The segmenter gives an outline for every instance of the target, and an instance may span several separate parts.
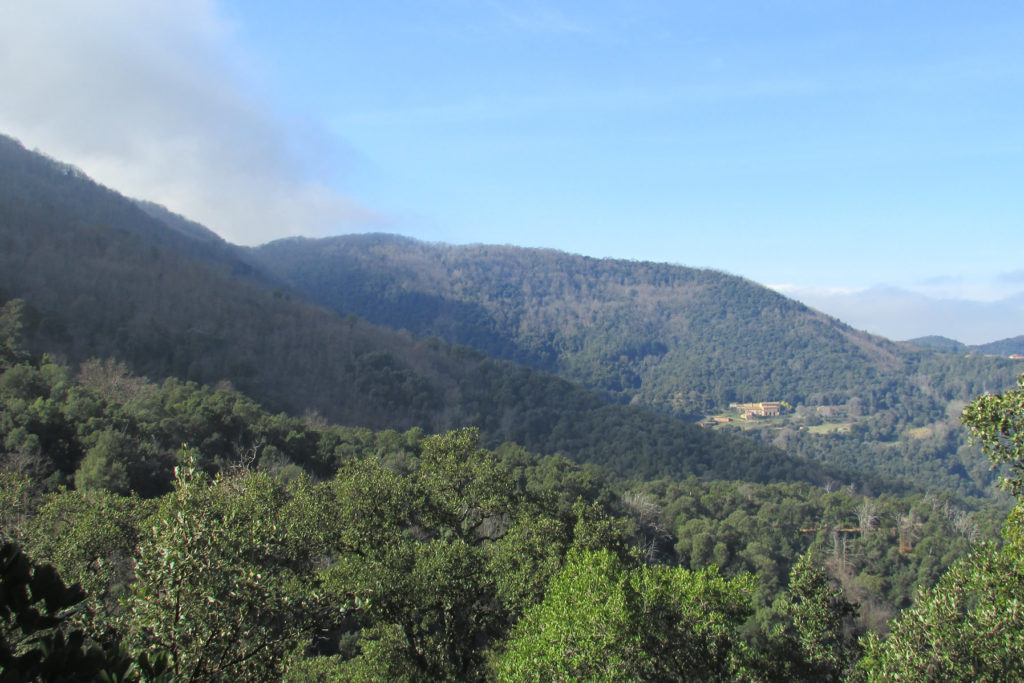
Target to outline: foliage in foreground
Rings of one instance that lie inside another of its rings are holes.
[[[616,494],[598,472],[508,445],[486,452],[471,428],[434,436],[348,430],[267,413],[235,392],[170,382],[158,388],[109,364],[91,364],[78,382],[50,358],[34,364],[5,346],[0,381],[6,473],[0,475],[0,521],[3,538],[19,541],[43,572],[86,587],[88,598],[57,614],[43,635],[80,653],[101,651],[123,681],[169,676],[186,680],[461,680],[567,678],[666,680],[1002,680],[1014,674],[1024,630],[1018,618],[1022,553],[1020,510],[1007,521],[1003,547],[979,547],[893,622],[891,637],[866,636],[861,658],[851,619],[855,611],[832,577],[856,566],[836,525],[856,515],[865,552],[887,547],[901,566],[927,576],[924,559],[943,547],[906,532],[919,548],[905,555],[872,519],[892,503],[840,491],[809,496],[797,489],[717,482],[649,482],[650,493]],[[964,418],[991,456],[1015,474],[1006,487],[1020,493],[1022,388],[978,400]],[[818,539],[773,548],[772,535],[795,538],[808,523],[833,536],[830,557]],[[14,657],[31,654],[37,641],[8,621],[3,642]],[[172,479],[150,481],[149,499],[121,493],[176,461]],[[200,446],[168,453],[169,439],[184,436]],[[786,571],[783,559],[813,548]],[[922,548],[919,565],[906,564]]]
[[[643,680],[681,680],[732,681],[742,675],[745,646],[735,635],[750,613],[750,576],[724,580],[714,569],[695,572],[662,566],[627,569],[612,552],[604,551],[569,554],[563,569],[553,579],[542,602],[529,610],[513,631],[495,665],[498,681],[594,680],[622,681]]]
[[[994,464],[1007,464],[1011,473],[1004,481],[1004,487],[1018,497],[1018,503],[1004,525],[1005,542],[1002,546],[984,545],[952,567],[933,588],[922,590],[914,606],[906,610],[894,621],[891,635],[884,641],[872,636],[867,637],[865,654],[860,667],[860,675],[866,681],[1003,681],[1024,679],[1024,661],[1019,657],[1024,640],[1024,499],[1024,382],[1023,375],[1016,389],[997,395],[983,395],[964,410],[963,420]]]
[[[763,647],[748,644],[741,630],[752,611],[750,575],[724,579],[714,568],[697,571],[645,564],[635,546],[632,520],[609,513],[600,502],[564,501],[552,490],[527,490],[526,481],[479,448],[474,430],[426,438],[421,456],[408,473],[397,473],[374,458],[352,460],[332,479],[317,483],[305,477],[289,480],[258,471],[238,470],[210,477],[196,467],[194,454],[183,452],[172,491],[153,504],[136,497],[60,492],[48,496],[37,514],[15,531],[28,538],[31,550],[75,580],[90,579],[97,590],[63,625],[64,630],[90,633],[94,641],[109,648],[123,647],[133,662],[163,661],[170,676],[186,680],[297,680],[338,679],[519,680],[555,676],[709,680],[764,679],[769,663]],[[77,531],[57,545],[32,529],[55,530],[68,521]],[[829,593],[805,597],[828,609]],[[799,610],[783,611],[801,633]],[[111,527],[98,523],[95,506],[107,512]],[[135,664],[124,676],[140,678],[143,669]],[[842,634],[817,634],[820,640],[833,640]]]

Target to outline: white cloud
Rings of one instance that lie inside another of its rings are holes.
[[[211,0],[182,0],[172,3],[119,0],[8,0],[0,15],[0,130],[62,161],[71,162],[99,181],[128,195],[155,201],[204,224],[231,241],[248,245],[291,234],[320,234],[379,224],[379,216],[312,177],[312,168],[339,161],[345,150],[325,137],[298,139],[258,94],[233,41],[233,27],[218,14]]]
[[[1018,292],[993,301],[976,298],[952,298],[891,286],[880,286],[858,290],[780,285],[773,288],[789,296],[840,319],[854,327],[897,340],[903,340],[932,335],[941,335],[969,344],[981,344],[1024,334],[1024,292]]]

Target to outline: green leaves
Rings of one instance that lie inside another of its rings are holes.
[[[599,680],[604,681],[659,680],[732,681],[740,675],[744,647],[738,638],[738,628],[749,615],[750,577],[725,580],[713,570],[698,572],[662,567],[626,568],[618,557],[607,550],[569,553],[564,568],[554,577],[542,602],[529,609],[510,635],[504,651],[495,656],[494,669],[499,681]]]
[[[724,579],[715,568],[692,571],[662,566],[638,568],[632,572],[631,581],[640,598],[640,616],[635,627],[643,636],[642,679],[651,680],[735,681],[745,666],[746,648],[740,634],[740,627],[752,613],[750,598],[754,584],[752,575],[742,574],[732,579]]]
[[[987,394],[978,398],[963,410],[962,420],[994,465],[1007,464],[1012,474],[1003,481],[1005,487],[1016,497],[1024,497],[1024,374],[1018,380],[1018,388],[999,394]]]
[[[1001,549],[986,544],[950,569],[934,588],[921,591],[913,607],[907,609],[892,624],[892,632],[884,642],[872,635],[866,639],[864,656],[859,667],[868,682],[912,680],[925,681],[999,682],[1024,679],[1024,662],[1020,655],[1024,634],[1024,566],[1019,547],[1007,546]]]
[[[21,316],[24,303],[18,299],[12,299],[5,302],[0,307],[0,371],[24,359],[25,354],[21,346],[21,337],[22,323]]]
[[[129,610],[134,647],[144,650],[168,652],[175,675],[199,679],[261,680],[281,675],[285,654],[302,642],[317,613],[312,566],[291,566],[283,553],[288,525],[283,517],[288,497],[283,485],[260,473],[243,473],[215,478],[211,483],[196,469],[194,457],[186,450],[178,468],[175,491],[167,497],[149,523],[151,532],[141,545]]]
[[[630,680],[635,677],[636,663],[633,658],[642,643],[635,628],[638,612],[638,597],[630,584],[627,574],[616,556],[606,551],[595,553],[574,553],[568,557],[564,568],[552,581],[543,601],[529,610],[510,635],[506,651],[497,659],[496,672],[499,681],[602,680]]]
[[[126,495],[130,489],[128,470],[132,447],[131,440],[121,433],[109,430],[105,430],[98,435],[96,444],[90,449],[81,463],[75,475],[75,487],[80,490],[95,489],[102,489]]]
[[[82,585],[88,594],[87,602],[73,619],[97,637],[104,637],[118,628],[122,613],[121,601],[134,577],[133,562],[144,519],[155,509],[155,503],[134,497],[121,497],[102,490],[86,494],[78,491],[61,491],[45,497],[36,517],[28,525],[27,546],[35,557],[43,559],[57,567],[63,576]]]
[[[859,654],[855,637],[848,632],[849,620],[857,614],[857,606],[848,601],[842,590],[808,552],[799,557],[791,570],[788,591],[775,602],[785,622],[776,625],[769,634],[773,653],[766,666],[775,672],[775,677],[794,677],[799,680],[830,681],[835,682],[844,680]]]

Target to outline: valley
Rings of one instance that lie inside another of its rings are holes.
[[[6,553],[29,573],[53,571],[86,591],[45,632],[52,652],[71,642],[77,666],[130,673],[133,680],[250,680],[395,679],[522,680],[534,672],[587,677],[596,650],[572,664],[543,634],[564,633],[584,640],[602,625],[627,677],[656,680],[716,676],[722,680],[858,680],[900,658],[908,625],[962,572],[984,601],[991,599],[990,567],[1013,562],[1019,549],[1012,493],[999,480],[1020,475],[1013,424],[1020,361],[933,343],[901,343],[866,334],[745,278],[710,270],[504,246],[431,244],[385,234],[287,239],[252,248],[234,246],[194,222],[96,184],[79,172],[3,137],[0,141],[0,525]],[[37,640],[8,623],[4,637],[28,654]]]

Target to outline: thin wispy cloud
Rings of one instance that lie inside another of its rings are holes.
[[[591,35],[595,33],[594,27],[547,5],[502,2],[498,0],[491,0],[487,4],[495,13],[503,23],[521,31],[532,33],[557,35],[561,34],[582,35]]]
[[[288,234],[315,234],[380,223],[382,218],[314,178],[311,170],[329,165],[321,157],[343,158],[346,150],[323,143],[326,138],[305,140],[264,101],[242,55],[234,48],[233,28],[207,0],[186,0],[174,3],[139,3],[105,0],[83,3],[72,0],[15,0],[4,8],[0,31],[0,130],[57,158],[76,164],[90,175],[128,195],[156,201],[205,224],[233,242],[251,244]]]

